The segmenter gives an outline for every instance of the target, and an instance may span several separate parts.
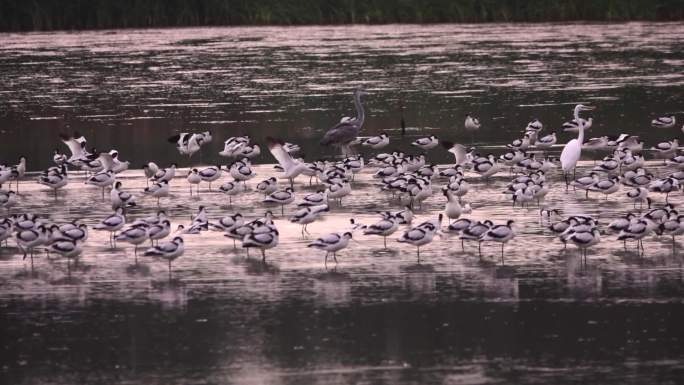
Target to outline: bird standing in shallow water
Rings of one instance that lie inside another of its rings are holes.
[[[123,231],[115,237],[115,240],[120,241],[127,242],[134,245],[134,251],[135,261],[137,265],[137,250],[139,245],[146,241],[149,237],[149,226],[145,224],[139,224],[131,227]]]
[[[36,226],[38,227],[19,230],[15,234],[15,241],[24,254],[22,259],[26,258],[28,253],[30,253],[31,261],[32,262],[35,247],[46,244],[48,241],[48,230],[42,225]]]
[[[159,257],[168,261],[168,265],[169,279],[171,279],[171,262],[181,256],[184,252],[184,241],[182,237],[177,236],[172,239],[174,240],[150,248],[145,252],[144,256],[152,256]]]
[[[16,205],[17,201],[16,200],[16,195],[17,195],[15,191],[4,191],[0,190],[0,207],[6,208],[8,213],[9,213],[11,207],[15,205]]]
[[[276,203],[281,205],[281,215],[284,215],[284,206],[293,202],[295,199],[294,191],[290,186],[284,190],[279,190],[272,193],[267,196],[263,201],[265,203]]]
[[[116,232],[125,226],[126,220],[123,214],[123,208],[117,208],[114,214],[110,215],[99,223],[94,226],[94,230],[104,230],[110,232],[110,245],[113,249],[116,247],[115,238]]]
[[[261,250],[262,256],[262,262],[266,263],[266,256],[265,251],[276,246],[279,241],[279,231],[273,227],[267,226],[263,226],[256,229],[244,237],[243,242],[243,248],[257,248]]]
[[[143,190],[144,194],[157,198],[157,206],[161,205],[160,204],[160,198],[169,196],[170,189],[169,182],[165,180],[161,180],[160,182],[155,183],[149,187],[148,187]]]
[[[408,243],[416,247],[417,257],[418,262],[420,262],[420,247],[432,242],[435,234],[440,231],[440,227],[443,216],[440,212],[438,220],[425,222],[406,231],[404,233],[397,241],[401,243]]]
[[[308,235],[307,225],[317,220],[324,213],[329,211],[329,207],[326,203],[322,205],[312,206],[305,207],[297,211],[291,219],[291,222],[295,223],[299,223],[302,227],[302,237],[306,232]]]
[[[592,110],[595,108],[579,104],[574,108],[574,116],[576,121],[580,122],[578,130],[578,138],[570,140],[563,149],[561,154],[560,159],[566,183],[566,192],[569,187],[568,173],[573,170],[573,179],[574,177],[574,173],[577,163],[580,159],[582,146],[584,139],[584,125],[578,120],[580,119],[579,114],[581,111]]]
[[[398,228],[398,220],[393,216],[389,216],[391,217],[384,218],[377,222],[371,225],[362,227],[364,235],[378,235],[383,236],[384,248],[387,249],[386,237],[394,233]],[[353,226],[356,223],[352,222]]]
[[[348,243],[352,238],[352,232],[345,232],[344,234],[334,233],[328,234],[324,236],[319,238],[313,242],[306,246],[311,247],[326,251],[325,260],[325,264],[327,267],[327,261],[330,253],[332,253],[333,258],[336,264],[338,263],[336,256],[337,251],[341,250],[347,247]]]
[[[203,182],[208,182],[209,186],[209,191],[211,191],[211,183],[217,180],[221,177],[222,173],[221,166],[217,165],[218,166],[213,166],[200,170],[198,174]],[[198,195],[199,193],[199,185],[198,187]]]
[[[588,248],[597,244],[600,242],[600,232],[597,227],[593,227],[590,231],[575,232],[573,231],[568,234],[565,238],[566,242],[570,242],[576,245],[580,250],[586,262]]]
[[[360,130],[363,126],[365,118],[365,112],[360,97],[367,94],[358,88],[354,93],[354,101],[357,113],[356,118],[345,119],[328,130],[320,142],[321,145],[326,146],[332,145],[340,147],[344,157],[348,156],[351,151],[349,146],[352,141],[356,140]]]
[[[480,129],[481,125],[478,118],[474,117],[469,114],[467,114],[465,119],[464,126],[466,131],[471,133],[471,143],[475,142],[474,141],[474,133]]]
[[[193,193],[193,185],[197,186],[197,195],[199,195],[199,185],[202,181],[202,179],[200,175],[199,176],[199,172],[195,167],[188,172],[186,179],[187,181],[190,185],[190,194],[192,197]]]
[[[482,235],[481,240],[484,241],[492,241],[496,242],[501,243],[501,257],[502,265],[504,262],[504,245],[513,238],[515,237],[515,232],[513,228],[514,221],[509,219],[505,225],[497,225],[493,226],[486,232]]]
[[[135,200],[132,194],[121,190],[122,184],[121,182],[117,181],[114,186],[110,192],[110,199],[112,207],[115,210],[120,207],[124,208],[136,206]]]

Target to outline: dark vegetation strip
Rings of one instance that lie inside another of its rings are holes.
[[[367,23],[371,24],[394,23],[530,22],[565,21],[629,21],[634,20],[667,21],[684,20],[684,0],[320,0],[0,0],[0,31],[66,30],[122,28],[235,25],[291,25]]]

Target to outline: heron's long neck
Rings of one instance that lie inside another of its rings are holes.
[[[363,107],[361,103],[361,95],[356,93],[355,98],[355,105],[357,112],[357,117],[356,119],[360,127],[363,123],[365,118],[365,115]]]
[[[579,116],[579,109],[576,108],[574,112],[574,118],[577,123],[579,128],[578,139],[580,146],[583,144],[584,138],[584,124]]]

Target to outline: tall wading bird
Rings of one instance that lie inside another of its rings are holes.
[[[579,104],[574,107],[574,118],[579,124],[578,138],[570,140],[563,149],[560,158],[561,164],[566,183],[566,192],[569,186],[568,174],[572,169],[573,174],[578,161],[581,155],[582,144],[584,140],[584,126],[579,116],[580,111],[593,110],[594,107],[587,106]]]
[[[347,119],[347,117],[328,130],[320,142],[321,145],[326,146],[332,145],[341,147],[343,156],[347,156],[350,151],[350,143],[356,139],[365,119],[365,115],[363,107],[361,103],[361,97],[367,93],[362,90],[358,89],[354,91],[354,101],[357,113],[356,117]]]
[[[471,133],[471,143],[475,142],[474,141],[474,133],[480,129],[481,125],[478,118],[474,117],[469,114],[467,114],[465,119],[464,126],[466,131]]]

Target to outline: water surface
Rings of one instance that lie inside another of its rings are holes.
[[[75,383],[190,384],[218,383],[277,384],[350,383],[370,384],[597,383],[677,383],[684,373],[682,334],[684,280],[682,242],[648,237],[644,257],[606,233],[583,264],[573,246],[566,249],[546,231],[535,207],[513,209],[501,191],[510,178],[505,172],[487,184],[468,173],[473,189],[465,198],[474,206],[473,219],[517,220],[518,236],[507,246],[503,265],[498,245],[485,245],[482,260],[473,244],[462,249],[459,239],[446,234],[421,250],[420,264],[413,249],[390,240],[391,251],[383,251],[381,239],[361,236],[339,255],[340,264],[324,266],[322,253],[305,247],[317,234],[347,229],[349,217],[370,224],[374,211],[401,207],[379,192],[367,170],[354,181],[354,192],[321,221],[308,226],[313,235],[303,240],[298,226],[288,222],[292,207],[276,219],[282,240],[263,265],[217,232],[186,236],[187,253],[174,263],[171,280],[164,262],[141,256],[136,263],[131,245],[108,248],[107,234],[92,232],[82,258],[74,264],[42,254],[33,261],[21,259],[12,241],[0,250],[0,379],[7,384],[71,384]],[[459,129],[466,112],[478,114],[485,125],[475,142],[484,147],[498,147],[515,137],[532,117],[540,117],[549,133],[570,117],[572,104],[581,101],[597,105],[591,136],[622,131],[641,135],[649,143],[681,132],[655,132],[647,125],[652,115],[681,112],[684,24],[629,23],[613,25],[599,24],[475,25],[177,29],[13,34],[0,34],[0,65],[5,79],[0,87],[1,162],[14,162],[20,153],[28,156],[31,170],[50,166],[52,148],[64,149],[56,133],[80,129],[98,149],[118,148],[122,158],[138,164],[151,160],[164,164],[181,159],[165,138],[181,130],[214,130],[216,141],[202,151],[202,163],[217,163],[221,142],[231,135],[248,133],[258,140],[273,134],[301,144],[308,160],[326,153],[316,145],[324,130],[344,115],[353,114],[350,92],[359,85],[368,90],[366,134],[388,131],[397,147],[408,148],[398,132],[402,104],[409,138],[433,133],[449,140],[470,141]],[[81,174],[73,174],[71,183],[55,201],[50,192],[32,182],[22,182],[20,204],[12,212],[35,212],[58,222],[79,219],[92,226],[111,211],[97,188],[84,187]],[[173,181],[173,197],[161,201],[175,224],[187,224],[199,205],[206,206],[212,219],[238,211],[251,218],[262,215],[268,208],[254,191],[238,196],[233,204],[204,185],[200,197],[191,196],[183,177]],[[555,171],[548,203],[567,214],[592,213],[604,224],[631,208],[620,192],[609,200],[565,191]],[[432,218],[443,208],[443,198],[437,191],[418,212],[418,221]],[[120,177],[126,188],[138,194],[146,184],[140,171],[132,169]],[[128,213],[131,220],[157,211],[155,200],[138,197],[139,207]],[[449,154],[438,148],[428,154],[431,161],[449,162]],[[274,174],[270,164],[257,166],[258,180]],[[301,178],[296,187],[299,195],[316,189]],[[668,172],[658,161],[647,164],[657,175]],[[670,201],[681,206],[684,197],[674,193]],[[272,163],[267,153],[255,161]],[[588,159],[578,173],[593,166]],[[200,162],[198,155],[182,165]]]
[[[560,125],[571,118],[572,105],[581,102],[597,104],[592,135],[632,132],[652,140],[660,139],[647,125],[654,116],[682,112],[681,102],[684,23],[629,23],[621,24],[555,24],[401,25],[341,27],[298,27],[200,28],[0,34],[0,67],[4,76],[0,93],[0,130],[22,140],[2,141],[0,148],[4,160],[35,153],[28,165],[34,170],[49,166],[49,154],[56,146],[57,131],[81,130],[98,149],[116,148],[136,165],[154,159],[163,164],[179,161],[171,145],[165,142],[170,133],[208,129],[216,132],[217,139],[205,153],[202,161],[216,163],[223,139],[247,132],[260,142],[267,136],[284,136],[303,145],[308,159],[326,153],[316,145],[325,130],[343,117],[354,114],[350,91],[361,86],[371,93],[366,97],[367,121],[363,134],[370,135],[385,131],[398,136],[402,106],[409,137],[431,133],[457,142],[472,139],[461,130],[466,112],[480,117],[484,127],[476,139],[483,144],[504,144],[517,137],[532,118],[540,118],[549,131],[559,131]],[[438,160],[449,160],[443,152]],[[259,161],[273,161],[267,155]]]

